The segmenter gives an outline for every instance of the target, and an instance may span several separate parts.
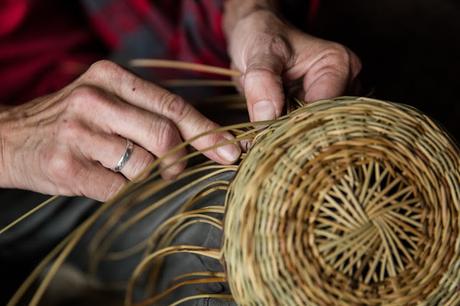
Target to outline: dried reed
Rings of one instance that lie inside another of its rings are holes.
[[[170,189],[175,182],[165,182],[159,176],[160,158],[139,179],[125,187],[116,197],[103,205],[48,255],[9,302],[10,306],[26,301],[26,293],[33,294],[28,304],[37,305],[57,271],[88,230],[98,222],[99,226],[88,249],[91,257],[90,271],[96,275],[101,263],[118,261],[143,254],[130,278],[123,285],[126,291],[125,305],[156,305],[182,287],[217,282],[228,282],[232,294],[200,294],[178,299],[173,305],[201,298],[231,299],[243,305],[459,305],[460,242],[459,227],[460,193],[460,157],[458,148],[444,130],[420,112],[408,106],[364,98],[343,97],[339,99],[320,101],[307,105],[295,100],[289,109],[299,108],[274,122],[246,123],[218,129],[230,131],[237,136],[234,142],[251,141],[253,146],[236,165],[224,166],[206,162],[188,168],[175,180],[188,182],[178,189]],[[155,288],[167,255],[188,253],[220,260],[225,273],[198,271],[177,277],[169,288],[159,293]],[[145,238],[122,249],[113,248],[117,239],[173,201],[182,201],[178,210]],[[224,231],[222,248],[212,249],[199,246],[174,244],[174,240],[189,227],[199,222]],[[226,192],[225,202],[197,207],[201,200],[216,192]],[[45,268],[49,269],[36,291],[31,289],[32,283]],[[135,61],[139,65],[170,67],[168,63],[151,61]],[[203,152],[192,152],[182,160],[188,160]],[[208,67],[186,65],[190,68],[209,71]],[[144,292],[143,298],[134,297],[134,291]],[[225,75],[233,75],[232,71],[216,70]],[[187,146],[194,138],[174,150]]]

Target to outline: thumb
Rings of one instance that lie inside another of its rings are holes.
[[[284,68],[284,63],[281,58],[275,55],[264,54],[254,56],[248,61],[246,70],[243,77],[243,88],[247,103],[249,113],[251,121],[257,121],[272,120],[281,115],[284,103],[284,95],[281,74]]]

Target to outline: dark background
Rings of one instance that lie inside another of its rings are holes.
[[[357,53],[363,63],[363,71],[361,77],[365,94],[369,93],[373,97],[413,105],[430,115],[447,128],[457,141],[460,140],[460,100],[458,91],[460,78],[460,1],[450,0],[386,0],[382,1],[342,0],[322,0],[317,22],[313,31],[317,36],[343,43]]]

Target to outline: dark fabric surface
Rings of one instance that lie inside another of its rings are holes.
[[[61,198],[52,205],[46,207],[37,213],[32,215],[28,218],[0,236],[0,282],[1,286],[0,305],[3,305],[24,279],[46,254],[63,238],[100,204],[92,200],[80,198]],[[0,190],[0,228],[2,228],[49,197],[41,194],[18,190]]]
[[[0,237],[0,270],[3,272],[1,278],[3,282],[0,305],[4,303],[29,273],[51,249],[55,245],[90,214],[100,207],[100,203],[85,198],[62,198],[41,210]],[[140,253],[120,261],[107,261],[100,264],[96,274],[99,287],[88,290],[78,289],[82,286],[77,284],[68,276],[56,278],[63,283],[70,282],[74,288],[63,288],[49,300],[59,301],[48,305],[90,305],[97,300],[109,301],[115,295],[123,296],[123,291],[107,290],[112,284],[127,281],[141,258]],[[228,172],[212,178],[174,198],[161,208],[148,215],[126,231],[112,245],[111,250],[120,250],[125,249],[148,237],[160,224],[173,215],[189,197],[201,189],[207,182],[219,180],[230,180],[234,172]],[[215,260],[195,255],[177,254],[167,258],[156,290],[160,291],[170,286],[172,280],[183,273],[205,271],[224,271],[220,263]],[[18,190],[2,190],[0,194],[0,203],[2,203],[2,210],[0,228],[47,198],[47,196]],[[88,252],[88,246],[95,234],[111,211],[107,211],[83,238],[65,264],[81,274],[80,282],[86,286],[91,281],[86,273],[91,256]],[[221,232],[208,224],[197,224],[188,228],[177,237],[172,244],[183,244],[219,248],[221,244]],[[197,286],[186,286],[175,291],[173,295],[162,301],[162,305],[190,295],[202,293],[229,293],[228,287],[223,284],[208,284]],[[156,199],[175,190],[191,180],[178,181],[177,183],[145,200],[123,216],[123,220],[152,204]],[[200,201],[194,208],[224,203],[225,192],[220,191],[211,194]],[[186,305],[234,305],[225,301],[213,299],[199,299],[187,303]],[[143,289],[141,285],[135,293],[136,298],[143,297]],[[52,287],[50,292],[57,292]],[[59,287],[60,283],[51,286]]]

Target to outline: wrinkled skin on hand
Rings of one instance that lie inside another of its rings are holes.
[[[215,128],[217,124],[206,118],[181,98],[151,83],[137,77],[111,62],[102,61],[95,64],[77,80],[60,91],[14,108],[0,109],[0,187],[27,189],[47,194],[80,195],[103,201],[108,199],[128,181],[140,174],[156,158],[163,156],[182,141]],[[241,72],[241,76],[236,80],[239,88],[246,98],[251,121],[271,120],[281,115],[285,99],[284,88],[296,87],[298,98],[308,101],[330,98],[340,95],[354,82],[361,69],[361,62],[354,53],[340,44],[320,39],[299,31],[278,17],[275,8],[277,0],[227,0],[224,18],[224,30],[227,37],[232,66]],[[234,162],[242,151],[238,146],[229,144],[204,153],[211,159],[226,164]],[[171,167],[166,167],[186,154],[185,150],[180,150],[164,159],[161,165],[164,178],[175,177],[186,165],[182,161]],[[203,149],[233,138],[229,133],[218,133],[201,138],[191,143],[196,149]],[[126,149],[126,138],[135,142],[132,156],[120,173],[112,171]]]
[[[0,187],[26,189],[48,194],[79,195],[102,201],[106,200],[116,193],[127,181],[133,179],[158,157],[162,156],[184,140],[218,127],[218,125],[205,117],[181,98],[151,83],[139,78],[113,63],[108,61],[101,61],[96,63],[76,81],[60,91],[17,107],[0,110]],[[220,163],[226,164],[234,162],[240,154],[240,148],[235,145],[226,145],[204,153],[210,158]],[[185,163],[181,162],[167,169],[165,167],[184,156],[187,152],[183,149],[164,159],[161,165],[164,169],[162,175],[168,178],[176,175],[184,169]],[[192,143],[195,148],[203,149],[233,138],[229,133],[218,133],[200,138]],[[130,139],[135,143],[132,155],[120,173],[112,171],[126,149],[126,139]]]
[[[246,97],[251,121],[271,120],[281,115],[284,103],[284,97],[283,86],[299,84],[298,98],[307,101],[312,101],[330,98],[342,95],[345,91],[355,80],[361,69],[361,64],[358,58],[351,50],[339,44],[314,37],[298,30],[283,21],[274,13],[266,9],[258,9],[235,21],[227,20],[225,29],[229,40],[229,52],[231,56],[233,67],[242,72],[242,76],[237,82]]]

